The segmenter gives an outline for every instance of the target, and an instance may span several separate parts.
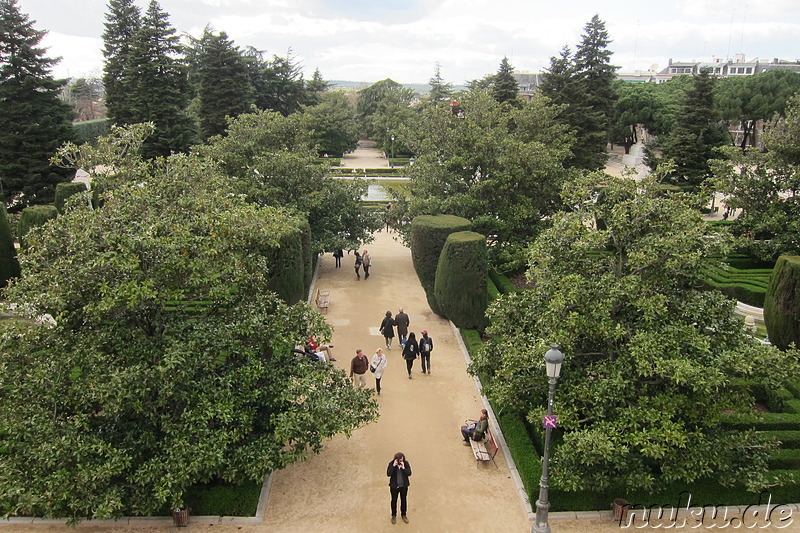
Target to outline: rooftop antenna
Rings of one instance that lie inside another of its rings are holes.
[[[637,24],[635,38],[634,54],[633,63],[633,71],[635,74],[636,70],[636,64],[638,45],[638,41],[639,27],[640,21],[641,20],[637,19]]]
[[[726,61],[730,61],[731,57],[730,56],[730,51],[732,32],[733,21],[735,12],[735,7],[732,11],[730,26],[728,46],[726,56]]]
[[[739,48],[740,53],[743,53],[744,49],[743,48],[743,40],[745,25],[746,13],[747,7],[747,3],[746,5],[745,3],[744,8],[741,33],[740,42],[740,50]]]

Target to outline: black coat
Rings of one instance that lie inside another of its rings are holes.
[[[390,317],[385,317],[382,322],[380,326],[380,331],[383,336],[387,338],[394,338],[394,329],[395,321]]]
[[[389,477],[389,484],[390,488],[397,488],[396,477],[396,470],[399,469],[402,473],[403,480],[405,488],[410,486],[409,477],[411,476],[412,472],[410,465],[407,459],[404,462],[405,466],[404,470],[399,468],[401,467],[393,465],[394,459],[388,463],[387,470],[387,477]]]
[[[406,360],[412,360],[419,356],[419,349],[418,344],[416,340],[407,340],[407,341],[403,349],[402,355]]]

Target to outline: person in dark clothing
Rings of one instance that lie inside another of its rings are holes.
[[[463,444],[466,446],[470,446],[469,439],[479,441],[483,439],[488,429],[488,411],[482,408],[479,420],[461,427],[461,433],[464,440]]]
[[[387,311],[384,318],[381,323],[380,328],[380,333],[384,336],[386,344],[387,349],[391,349],[391,344],[394,337],[394,330],[395,322],[392,316],[391,311]]]
[[[398,313],[396,314],[394,319],[397,326],[397,332],[401,346],[405,345],[406,339],[408,332],[408,328],[410,324],[410,320],[408,315],[404,312],[401,306]]]
[[[354,268],[357,278],[357,280],[360,280],[360,269],[362,264],[362,260],[360,255],[358,251],[354,251],[355,259]]]
[[[335,268],[340,268],[341,266],[341,261],[344,254],[343,250],[341,249],[337,249],[337,250],[333,252],[333,256],[335,259]]]
[[[391,520],[392,524],[396,524],[397,504],[398,495],[400,498],[400,511],[403,522],[408,523],[407,512],[407,492],[410,485],[409,478],[412,473],[410,465],[402,452],[397,452],[387,466],[387,477],[389,477],[389,482],[391,498]]]
[[[412,379],[412,369],[414,361],[419,356],[419,347],[413,332],[410,332],[402,353],[403,357],[406,361],[409,380]]]
[[[428,336],[428,332],[425,330],[421,331],[422,336],[419,341],[419,350],[421,359],[422,371],[423,374],[431,374],[430,358],[430,354],[433,349],[433,340]]]

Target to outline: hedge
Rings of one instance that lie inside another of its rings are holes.
[[[705,276],[705,282],[708,287],[719,290],[730,297],[757,307],[763,307],[764,298],[772,269],[741,269],[734,267],[725,268],[719,267],[707,267],[702,270]]]
[[[20,266],[17,257],[17,253],[6,211],[4,206],[0,206],[0,287],[7,287],[9,279],[20,277]]]
[[[789,413],[762,413],[758,414],[738,414],[728,415],[722,418],[721,425],[729,429],[747,430],[751,429],[768,431],[779,430],[796,430],[800,429],[800,415]]]
[[[85,143],[92,143],[99,137],[105,135],[110,124],[110,119],[106,118],[104,119],[98,119],[94,120],[77,122],[73,123],[73,129],[75,133],[76,143],[80,144]]]
[[[471,222],[466,219],[451,215],[440,215],[436,216],[424,215],[413,219],[411,225],[410,238],[412,261],[419,280],[426,294],[428,304],[432,311],[438,315],[442,314],[437,304],[434,292],[436,272],[440,255],[448,236],[452,233],[471,229]]]
[[[785,386],[795,397],[800,399],[800,382],[791,382],[785,385]]]
[[[515,292],[517,289],[508,277],[493,268],[489,270],[489,276],[492,281],[496,286],[499,291],[503,294],[509,294]]]
[[[283,300],[289,304],[293,304],[305,299],[304,296],[308,293],[305,284],[306,269],[303,264],[304,258],[301,234],[303,232],[297,228],[289,228],[280,238],[279,246],[269,252],[271,259],[270,264],[275,267],[270,273],[268,287],[272,290]]]
[[[490,278],[486,280],[487,288],[487,294],[488,302],[492,302],[497,299],[501,295],[497,287]]]
[[[448,236],[440,255],[435,276],[434,291],[436,301],[443,315],[450,320],[458,327],[472,328],[482,330],[486,327],[487,289],[488,254],[485,236],[471,231],[454,232]]]
[[[51,205],[38,205],[24,208],[21,213],[18,232],[20,243],[23,247],[25,244],[25,237],[30,230],[43,224],[52,219],[56,218],[58,213],[56,207]]]
[[[762,435],[773,438],[781,443],[781,448],[788,449],[800,449],[800,429],[796,430],[779,430],[763,431]]]
[[[770,454],[768,460],[769,470],[796,470],[800,469],[800,449],[793,449],[781,449],[773,450]]]
[[[777,260],[767,289],[764,304],[764,320],[771,343],[780,349],[784,350],[792,343],[800,347],[800,256],[792,256],[782,255]]]
[[[55,206],[59,214],[63,214],[66,200],[73,195],[87,191],[86,185],[82,182],[67,182],[65,183],[57,183],[55,191]]]
[[[470,357],[474,359],[479,349],[482,347],[483,343],[480,332],[474,329],[467,329],[465,328],[460,330],[461,336]]]
[[[766,387],[766,395],[765,402],[768,409],[773,412],[790,412],[785,410],[785,408],[787,401],[794,399],[794,395],[784,387],[779,386],[775,387]]]
[[[796,414],[800,414],[800,399],[793,398],[785,401],[784,404],[784,411],[787,413]]]
[[[303,274],[303,300],[307,299],[308,294],[311,284],[316,264],[315,257],[315,251],[311,249],[311,239],[312,237],[310,224],[305,220],[300,227],[300,238],[302,250]]]
[[[407,172],[403,167],[395,168],[383,167],[385,168],[350,168],[341,167],[334,169],[335,176],[363,176],[370,177],[381,176],[404,177],[406,176]]]
[[[256,514],[262,486],[260,483],[246,482],[241,485],[230,485],[224,483],[194,486],[188,489],[184,497],[185,504],[191,509],[191,514],[198,516],[233,516],[252,517]]]

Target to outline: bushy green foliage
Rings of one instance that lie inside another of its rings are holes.
[[[778,449],[771,452],[769,460],[769,466],[771,470],[800,470],[800,449]]]
[[[306,220],[301,226],[302,261],[303,263],[303,274],[304,296],[306,296],[311,285],[316,264],[315,261],[315,254],[312,245],[311,227]]]
[[[767,286],[772,269],[752,269],[744,270],[733,267],[726,268],[716,265],[711,265],[703,269],[705,276],[704,282],[707,286],[718,290],[730,297],[756,307],[763,307]]]
[[[55,197],[55,206],[59,214],[63,213],[66,200],[73,195],[78,194],[87,190],[86,185],[81,182],[68,182],[66,183],[60,183],[56,186]]]
[[[452,233],[471,229],[471,222],[466,219],[451,215],[440,215],[436,216],[419,216],[412,220],[410,236],[410,244],[413,264],[419,280],[426,294],[428,304],[433,312],[441,315],[442,313],[436,301],[435,290],[436,273],[440,255],[448,236]]]
[[[102,119],[90,120],[73,123],[73,127],[75,131],[75,140],[78,144],[87,143],[85,142],[93,143],[97,138],[106,134],[111,122],[109,118]]]
[[[793,394],[789,390],[782,386],[774,385],[765,387],[765,402],[768,409],[773,412],[792,412],[785,410],[786,402],[794,398]]]
[[[485,236],[474,232],[463,231],[452,233],[448,236],[440,255],[435,276],[434,291],[436,301],[443,315],[453,322],[456,326],[481,330],[486,326],[487,322],[485,314],[487,306],[487,281],[488,259]]]
[[[272,251],[270,263],[272,267],[269,285],[270,289],[275,291],[281,299],[288,303],[293,304],[305,299],[307,292],[305,282],[305,256],[302,241],[303,232],[298,228],[293,231],[288,231],[281,236],[280,244]]]
[[[763,431],[764,436],[775,439],[781,443],[781,447],[785,449],[800,449],[800,429],[795,430],[775,430]]]
[[[29,231],[43,224],[49,220],[56,218],[58,214],[56,207],[51,205],[42,205],[40,206],[31,206],[24,209],[21,214],[19,223],[18,232],[20,243],[23,247],[27,244],[25,239]]]
[[[8,283],[10,279],[19,277],[20,273],[20,266],[17,258],[17,254],[11,230],[6,211],[4,206],[0,204],[0,288],[5,287]]]
[[[262,483],[252,482],[248,482],[238,485],[233,485],[225,483],[217,483],[194,486],[187,490],[184,504],[191,509],[191,514],[195,516],[225,516],[250,517],[255,516],[262,487]]]
[[[487,288],[488,302],[491,303],[499,297],[500,293],[497,287],[494,283],[491,278],[487,278]]]
[[[800,256],[780,256],[776,263],[766,292],[764,304],[764,318],[771,344],[785,350],[792,342],[795,346],[800,346]]]
[[[492,267],[489,271],[489,276],[499,291],[503,294],[509,294],[515,292],[517,289],[508,277]]]
[[[760,431],[797,430],[800,426],[800,414],[784,413],[756,413],[751,414],[732,414],[721,417],[721,424],[726,427],[731,429],[740,430],[754,429]]]

